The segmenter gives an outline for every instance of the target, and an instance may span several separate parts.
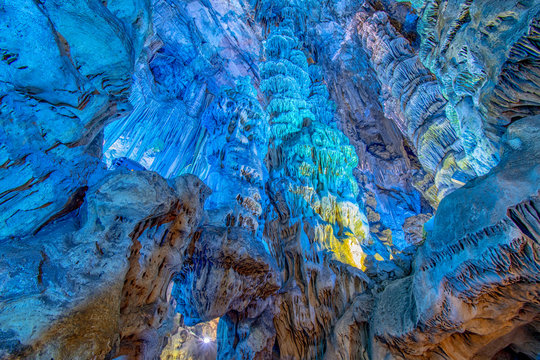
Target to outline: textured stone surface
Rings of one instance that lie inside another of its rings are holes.
[[[539,345],[532,340],[537,336],[539,301],[539,257],[538,238],[529,229],[537,226],[537,218],[530,216],[530,209],[537,209],[540,169],[540,149],[538,145],[538,117],[529,117],[517,121],[508,128],[501,162],[487,175],[477,179],[451,194],[441,202],[425,243],[419,250],[413,275],[390,284],[379,297],[372,322],[374,337],[395,353],[402,353],[405,359],[426,359],[442,356],[452,359],[490,358],[509,347],[534,359]]]
[[[179,326],[175,333],[171,334],[165,347],[161,353],[160,360],[187,360],[191,359],[212,360],[217,358],[217,346],[216,341],[217,329],[219,318],[212,321],[198,324],[192,327],[186,326]],[[177,314],[175,321],[181,322],[181,315]]]
[[[424,224],[431,219],[431,214],[421,214],[419,215],[410,217],[405,220],[403,227],[405,234],[405,239],[409,245],[417,245],[421,243],[425,238],[424,231]]]
[[[109,163],[114,157],[127,156],[166,177],[178,175],[183,172],[190,172],[206,180],[208,168],[204,146],[208,139],[201,125],[203,114],[214,98],[218,97],[225,87],[234,87],[236,80],[247,76],[257,79],[258,74],[257,63],[261,46],[259,28],[243,1],[156,1],[152,2],[153,35],[146,49],[147,57],[139,63],[134,75],[134,87],[131,97],[134,110],[125,121],[118,122],[107,128],[105,134],[105,155]]]
[[[156,173],[144,172],[116,172],[110,174],[88,190],[80,209],[43,228],[38,235],[2,242],[1,255],[2,287],[0,320],[3,337],[1,355],[12,353],[22,357],[87,359],[95,356],[102,357],[125,346],[124,353],[133,354],[141,353],[144,358],[153,358],[159,351],[159,328],[168,314],[170,297],[167,293],[172,274],[178,270],[187,238],[201,220],[202,208],[207,188],[195,177],[189,176],[173,180],[172,187]]]
[[[242,312],[253,302],[263,301],[281,287],[276,264],[267,252],[262,243],[255,241],[248,231],[240,228],[212,227],[200,227],[188,245],[187,255],[182,268],[173,280],[175,284],[173,288],[172,295],[177,302],[177,311],[184,315],[184,324],[190,325],[220,317],[231,311]]]
[[[283,359],[319,358],[324,356],[329,343],[345,352],[359,344],[343,339],[339,343],[331,338],[331,330],[343,316],[343,328],[349,321],[346,314],[357,293],[364,291],[370,281],[357,267],[362,267],[366,249],[369,242],[368,226],[363,209],[357,202],[358,186],[351,172],[359,164],[354,149],[335,124],[322,69],[316,66],[309,66],[309,61],[301,50],[303,45],[300,36],[304,25],[302,15],[308,13],[311,6],[316,6],[315,2],[274,4],[270,1],[263,1],[258,9],[259,15],[267,25],[268,37],[264,44],[266,62],[261,67],[261,87],[269,99],[267,109],[270,116],[271,139],[268,158],[269,178],[267,189],[271,207],[266,215],[265,237],[281,271],[283,285],[273,303],[273,309],[267,309],[259,317],[263,322],[268,314],[274,314],[275,344],[272,349],[273,355]],[[256,355],[262,359],[270,358],[272,353]]]
[[[376,359],[536,359],[539,355],[540,131],[538,113],[538,5],[535,1],[421,0],[412,2],[341,0],[323,1],[251,0],[25,1],[15,4],[0,2],[0,358],[12,359]],[[120,165],[109,166],[118,156]]]
[[[405,244],[402,226],[405,218],[430,210],[430,205],[436,207],[437,201],[437,191],[433,184],[433,178],[422,169],[411,143],[390,114],[386,116],[385,102],[381,95],[381,86],[376,73],[372,68],[356,24],[355,15],[360,9],[358,2],[330,2],[323,6],[314,8],[315,13],[308,27],[308,43],[314,58],[320,66],[332,100],[336,102],[336,113],[338,124],[355,148],[359,161],[358,165],[354,173],[362,193],[366,213],[369,222],[371,234],[386,243],[402,248]],[[387,1],[384,5],[390,15],[410,27],[406,19],[415,18],[405,5],[394,6],[395,4]],[[392,20],[392,24],[400,23]]]
[[[25,1],[17,2],[1,1],[2,23],[0,45],[3,59],[0,63],[1,130],[0,139],[0,237],[28,235],[58,214],[76,206],[76,197],[83,193],[82,189],[92,181],[90,175],[98,168],[103,130],[106,125],[124,115],[129,108],[128,97],[134,63],[138,57],[149,27],[149,5],[144,1],[113,1],[109,6],[97,1],[47,1],[43,2]]]
[[[266,201],[266,195],[264,191],[264,185],[267,179],[267,171],[263,161],[267,153],[269,134],[268,118],[257,100],[257,90],[250,84],[251,78],[247,77],[238,81],[235,89],[225,89],[219,98],[210,105],[203,115],[203,124],[208,132],[208,144],[206,148],[206,156],[209,166],[207,182],[212,189],[214,195],[210,197],[206,208],[209,212],[210,222],[219,226],[229,225],[243,227],[254,233],[262,233],[263,225],[261,218]]]
[[[421,63],[408,41],[396,31],[390,22],[387,13],[377,12],[371,14],[361,12],[356,14],[359,35],[370,57],[371,62],[382,84],[383,97],[387,99],[384,103],[385,111],[396,123],[418,151],[419,159],[424,168],[435,176],[435,182],[439,200],[457,187],[456,181],[463,180],[454,176],[455,172],[468,179],[477,176],[476,170],[467,158],[460,139],[445,112],[446,100],[440,90],[435,78]]]
[[[449,101],[446,112],[462,142],[465,153],[478,175],[484,174],[497,163],[500,139],[509,123],[525,116],[538,114],[538,23],[539,5],[533,1],[512,1],[496,2],[477,0],[469,1],[451,0],[447,1],[424,1],[418,26],[418,30],[422,40],[419,52],[420,59],[436,76],[442,92]]]

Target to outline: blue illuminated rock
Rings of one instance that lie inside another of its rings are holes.
[[[260,241],[263,227],[259,224],[265,203],[264,185],[267,179],[267,172],[264,161],[268,148],[269,130],[267,116],[258,101],[256,89],[251,85],[249,78],[244,78],[238,82],[235,89],[224,90],[223,94],[211,104],[203,116],[203,126],[207,129],[208,137],[206,152],[206,158],[209,165],[208,175],[205,180],[213,191],[207,203],[206,208],[209,213],[211,223],[222,226],[235,226],[244,227],[257,234]]]
[[[332,120],[334,115],[329,112],[328,92],[321,76],[320,69],[315,67],[310,78],[306,56],[300,49],[301,45],[295,33],[294,18],[307,10],[307,4],[297,4],[293,6],[285,6],[281,9],[283,20],[279,26],[271,29],[268,38],[265,42],[266,61],[261,67],[262,79],[261,88],[270,99],[266,110],[270,116],[270,127],[272,135],[272,142],[269,156],[270,186],[287,182],[286,188],[279,185],[272,191],[279,191],[283,197],[291,218],[312,218],[317,229],[315,237],[309,240],[335,252],[337,258],[360,267],[362,252],[359,245],[367,240],[368,232],[367,220],[356,203],[359,188],[351,173],[358,163],[354,148],[348,144],[348,140],[336,127]],[[327,110],[321,113],[322,119],[315,115],[310,108]],[[319,250],[303,249],[310,252]]]
[[[372,15],[365,13],[358,14],[359,33],[375,70],[384,84],[383,90],[391,94],[385,105],[385,111],[394,114],[395,121],[412,142],[417,150],[419,159],[424,168],[434,175],[439,200],[456,188],[478,175],[477,170],[466,153],[455,126],[447,116],[445,110],[447,102],[440,90],[438,83],[420,61],[408,41],[393,28],[385,12],[377,12]],[[393,98],[397,99],[397,104],[391,103]],[[462,175],[456,178],[455,174]]]
[[[359,185],[360,192],[363,199],[371,236],[400,249],[406,248],[405,234],[402,228],[406,218],[426,212],[431,212],[430,206],[436,207],[438,201],[433,179],[420,165],[413,146],[399,128],[400,122],[395,122],[394,106],[387,106],[389,102],[397,102],[383,90],[387,83],[379,81],[363,46],[361,28],[356,26],[356,15],[360,5],[355,2],[336,2],[320,8],[313,8],[316,13],[309,24],[307,34],[310,49],[321,70],[321,74],[328,86],[331,98],[336,104],[336,122],[355,148],[359,163],[353,173]],[[384,9],[395,22],[403,23],[407,28],[406,37],[412,37],[409,22],[414,21],[414,15],[407,6],[389,1],[384,1]],[[325,22],[314,20],[324,18]]]
[[[192,173],[204,179],[207,175],[206,149],[207,134],[201,124],[203,115],[206,109],[225,87],[234,87],[236,80],[247,76],[257,77],[257,62],[261,45],[257,36],[261,29],[253,22],[240,1],[193,1],[188,3],[161,0],[154,2],[152,19],[154,33],[147,48],[147,58],[141,60],[134,75],[133,91],[130,99],[134,108],[130,116],[107,127],[105,134],[105,156],[108,163],[114,158],[125,156],[166,177],[176,176],[182,173]]]
[[[200,180],[191,175],[171,180],[169,185],[159,174],[143,171],[117,171],[109,174],[87,190],[85,199],[80,209],[47,226],[36,235],[14,240],[2,240],[0,248],[0,270],[2,277],[0,301],[0,331],[2,338],[0,345],[0,357],[12,354],[27,358],[65,358],[88,359],[95,356],[103,358],[109,353],[116,353],[153,358],[160,352],[162,339],[167,327],[166,318],[172,315],[174,307],[170,306],[171,274],[178,272],[189,237],[198,225],[203,215],[203,203],[208,190]]]
[[[208,321],[222,316],[228,313],[242,313],[248,308],[256,308],[258,303],[264,303],[265,299],[277,292],[281,285],[276,264],[264,247],[262,243],[254,242],[250,232],[239,227],[232,228],[204,226],[200,228],[188,251],[188,255],[184,261],[184,266],[173,279],[174,283],[172,295],[177,302],[176,310],[184,316],[184,323],[189,326]]]
[[[0,64],[1,129],[0,134],[0,237],[28,235],[57,215],[76,206],[74,196],[83,193],[91,178],[91,174],[99,168],[103,127],[124,115],[129,108],[128,97],[133,67],[149,29],[149,9],[144,1],[127,2],[116,1],[109,6],[98,3],[54,1],[39,3],[32,1],[16,2],[2,2],[2,35],[0,39],[3,60]]]
[[[539,6],[535,1],[420,0],[410,3],[392,0],[166,0],[0,1],[0,359],[164,359],[197,357],[225,359],[351,359],[446,360],[538,358],[540,242],[539,55]],[[215,334],[209,342],[201,331],[210,328]]]
[[[540,103],[537,93],[540,85],[538,79],[538,58],[539,50],[537,42],[539,4],[528,1],[507,1],[494,3],[490,1],[478,0],[471,1],[449,0],[445,1],[416,1],[412,3],[419,9],[418,33],[422,39],[418,55],[423,64],[436,76],[442,93],[448,101],[445,112],[461,142],[469,163],[478,175],[485,174],[498,163],[500,140],[508,124],[520,118],[536,114]],[[471,179],[465,177],[465,181],[456,179],[464,183]]]
[[[271,343],[275,342],[282,358],[315,358],[323,356],[325,343],[331,340],[322,323],[326,323],[331,327],[343,315],[354,298],[354,293],[365,289],[369,280],[358,268],[363,267],[364,247],[369,244],[369,230],[366,217],[357,201],[359,187],[351,172],[358,164],[356,153],[343,133],[336,126],[333,110],[320,68],[309,65],[299,36],[305,28],[311,2],[274,3],[266,1],[261,3],[260,16],[267,25],[268,35],[264,43],[265,61],[261,66],[261,89],[268,98],[267,108],[271,134],[268,156],[269,179],[267,189],[271,207],[265,215],[265,237],[271,252],[282,271],[282,289],[271,306],[258,310],[261,315],[243,314],[225,317],[221,330],[232,338],[231,329],[249,326],[250,330],[245,335],[250,340],[238,344],[229,340],[220,347],[220,352],[227,354],[255,354],[255,358],[268,358]],[[355,290],[350,293],[341,293],[334,287],[338,283]],[[264,325],[268,316],[273,316],[275,331]],[[261,329],[268,336],[259,336]]]

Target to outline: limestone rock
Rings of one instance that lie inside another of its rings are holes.
[[[434,218],[433,230],[429,232],[425,244],[419,248],[413,275],[389,284],[379,298],[372,321],[374,336],[392,352],[405,354],[407,359],[427,359],[438,353],[452,359],[490,358],[500,352],[518,351],[532,358],[538,353],[527,344],[535,337],[538,321],[538,288],[539,277],[538,240],[530,229],[537,226],[536,219],[528,209],[539,206],[535,203],[539,189],[540,165],[538,142],[538,117],[528,117],[515,122],[508,129],[505,138],[505,150],[498,166],[485,176],[475,180],[443,199]],[[400,306],[392,312],[387,311],[391,306]],[[526,224],[519,220],[526,218]]]
[[[0,359],[168,359],[178,358],[418,360],[539,358],[540,189],[538,24],[539,4],[529,0],[415,0],[411,4],[389,0],[108,0],[53,0],[0,2]],[[112,159],[121,157],[125,166],[110,166]]]
[[[60,358],[88,359],[94,356],[103,357],[110,352],[113,356],[126,342],[132,344],[122,353],[139,354],[144,358],[153,358],[160,350],[159,328],[169,314],[169,297],[167,293],[171,276],[178,271],[186,238],[201,219],[202,207],[206,194],[204,185],[196,178],[188,176],[174,180],[175,188],[170,187],[165,180],[155,173],[118,171],[110,174],[88,190],[79,210],[66,215],[42,229],[38,235],[2,243],[0,268],[3,274],[0,319],[2,334],[6,334],[0,350],[2,356],[29,357],[41,359]],[[31,312],[32,307],[40,310]]]
[[[373,299],[369,295],[363,294],[356,297],[350,306],[339,319],[334,327],[331,339],[329,339],[324,359],[332,360],[337,359],[342,360],[351,359],[366,360],[370,359],[369,350],[366,346],[369,342],[368,326],[373,304],[372,304]]]
[[[536,114],[538,110],[538,64],[539,54],[537,46],[539,5],[533,1],[507,1],[494,3],[482,0],[467,1],[457,0],[443,1],[423,1],[418,29],[421,40],[419,56],[422,61],[436,76],[443,92],[449,101],[446,112],[462,140],[464,149],[477,173],[482,176],[497,163],[500,140],[508,124],[520,118]]]
[[[462,174],[468,179],[478,175],[466,157],[461,140],[452,124],[445,114],[446,100],[440,90],[435,78],[422,64],[407,40],[395,30],[385,12],[376,12],[372,15],[360,11],[356,16],[358,31],[371,62],[383,85],[383,92],[388,99],[385,106],[385,111],[397,114],[392,117],[417,150],[420,162],[424,168],[435,176],[435,184],[438,190],[438,198],[441,199],[456,188],[458,178],[455,173]],[[396,99],[396,103],[391,102]]]
[[[110,5],[97,1],[55,1],[37,2],[27,0],[16,3],[2,0],[2,34],[0,41],[3,60],[0,64],[0,119],[2,130],[0,134],[0,237],[21,237],[31,234],[56,216],[71,211],[80,199],[81,189],[91,185],[91,175],[100,168],[102,132],[106,125],[126,114],[129,109],[128,98],[134,64],[139,55],[149,27],[149,5],[143,1],[116,1]]]
[[[216,335],[217,333],[218,319],[205,323],[198,324],[192,327],[186,326],[179,326],[174,333],[168,337],[167,344],[161,353],[160,360],[188,360],[194,358],[204,360],[211,360],[216,359],[217,353]],[[177,314],[174,320],[176,322],[182,322],[181,315]]]
[[[173,278],[174,284],[172,295],[177,302],[177,311],[184,315],[184,324],[190,325],[220,317],[232,311],[242,312],[253,302],[262,301],[276,292],[280,287],[280,280],[275,262],[266,251],[262,243],[256,241],[249,231],[235,227],[229,228],[223,227],[206,226],[199,228],[187,246],[185,259],[181,270]]]
[[[405,218],[430,210],[431,206],[436,207],[438,197],[433,195],[433,177],[427,174],[418,161],[416,152],[392,116],[386,116],[381,86],[371,66],[356,25],[355,14],[360,10],[358,2],[329,2],[324,6],[312,8],[315,13],[310,20],[307,33],[309,46],[327,84],[330,97],[336,104],[336,115],[338,126],[349,139],[350,143],[354,147],[359,160],[358,165],[353,172],[361,190],[368,217],[371,234],[382,241],[389,241],[389,236],[384,234],[386,229],[391,231],[391,243],[398,248],[406,247],[402,227]],[[405,22],[407,17],[414,17],[405,5],[385,1],[378,3],[388,12],[393,24],[401,24],[393,17]],[[326,21],[316,21],[322,18]]]
[[[409,245],[419,245],[424,239],[424,225],[432,216],[429,214],[418,214],[420,215],[410,217],[405,220],[403,227],[405,234],[405,239]]]
[[[134,73],[133,91],[130,99],[134,108],[129,117],[106,128],[104,150],[108,164],[114,158],[125,156],[143,164],[147,169],[156,171],[165,177],[177,176],[183,172],[193,173],[212,186],[207,178],[209,165],[206,159],[205,144],[210,140],[202,121],[205,112],[213,100],[226,88],[234,88],[236,81],[249,76],[258,82],[257,63],[261,47],[260,26],[255,22],[246,2],[242,0],[224,1],[218,0],[182,1],[152,0],[152,17],[153,33],[145,49],[145,57],[140,60]]]

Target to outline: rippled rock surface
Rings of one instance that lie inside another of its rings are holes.
[[[130,3],[119,1],[106,5],[96,2],[33,1],[9,2],[2,1],[2,35],[0,39],[2,58],[0,65],[1,120],[0,145],[0,237],[20,237],[37,232],[45,224],[77,207],[91,180],[91,174],[99,168],[104,126],[125,115],[130,108],[128,98],[133,68],[149,30],[149,6],[143,0]]]
[[[538,16],[540,9],[535,1],[512,1],[496,2],[477,0],[469,1],[451,0],[447,1],[419,1],[415,3],[419,10],[418,30],[421,42],[418,55],[423,63],[437,77],[441,90],[448,102],[445,111],[463,145],[464,151],[472,167],[478,175],[483,175],[497,164],[501,136],[511,122],[538,113],[538,57]]]
[[[538,345],[534,339],[537,335],[538,317],[538,284],[539,258],[538,235],[530,230],[538,226],[538,204],[539,178],[538,117],[529,117],[517,121],[508,128],[501,162],[488,174],[473,181],[450,195],[442,201],[424,245],[419,248],[413,275],[390,284],[379,297],[373,320],[374,337],[405,359],[428,359],[442,356],[452,359],[495,358],[498,353],[520,353],[533,359],[538,353]],[[397,311],[387,311],[398,305]]]
[[[20,1],[16,4],[0,1],[0,359],[338,359],[387,360],[536,359],[540,354],[540,277],[540,164],[538,98],[538,5],[535,1],[439,0],[365,0],[260,0]]]
[[[362,194],[366,215],[369,222],[371,235],[390,245],[401,249],[407,246],[403,227],[406,218],[423,213],[430,213],[432,207],[436,207],[438,202],[437,189],[433,181],[433,176],[424,170],[420,164],[412,143],[399,127],[403,124],[394,120],[401,116],[391,112],[395,107],[384,106],[388,102],[397,103],[395,98],[385,100],[381,93],[387,81],[378,81],[378,73],[372,69],[368,54],[363,44],[361,28],[357,26],[356,15],[359,11],[365,11],[355,2],[339,3],[337,2],[312,10],[316,12],[308,26],[308,42],[314,58],[319,63],[332,100],[336,102],[336,114],[339,128],[346,134],[359,159],[358,165],[353,172]],[[403,21],[407,18],[414,18],[405,5],[399,4],[388,9]],[[326,19],[319,22],[314,19]]]
[[[387,14],[383,12],[376,12],[371,15],[364,13],[357,13],[358,32],[370,57],[370,61],[383,84],[383,96],[388,99],[384,102],[386,112],[390,114],[418,151],[419,160],[425,169],[434,175],[438,199],[442,199],[447,194],[457,187],[456,183],[463,185],[463,177],[469,179],[478,175],[465,156],[462,142],[445,113],[446,101],[433,75],[422,65],[409,42],[394,29]]]
[[[206,178],[208,169],[204,146],[209,138],[201,123],[206,109],[225,87],[234,87],[237,80],[247,76],[257,78],[257,63],[261,47],[260,27],[252,20],[253,16],[243,1],[152,1],[152,15],[153,33],[145,49],[146,57],[137,64],[131,98],[134,109],[126,121],[117,122],[106,129],[104,146],[106,158],[109,164],[114,158],[126,156],[167,177],[189,172]]]

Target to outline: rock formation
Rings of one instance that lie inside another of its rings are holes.
[[[540,355],[540,147],[539,3],[527,0],[329,0],[168,0],[0,1],[0,318],[0,359],[270,359],[387,360],[537,359]]]
[[[64,214],[78,207],[93,173],[98,167],[102,149],[103,130],[106,125],[127,114],[130,106],[128,100],[132,72],[149,28],[149,7],[142,1],[131,4],[121,2],[105,5],[97,2],[68,2],[58,1],[36,2],[28,0],[15,3],[2,1],[1,69],[0,74],[2,127],[0,153],[0,180],[1,195],[0,237],[19,237],[31,234],[58,214]]]
[[[35,357],[46,358],[80,358],[103,357],[109,353],[131,354],[148,353],[148,359],[160,353],[159,342],[154,341],[161,329],[161,325],[172,312],[169,307],[171,278],[181,264],[186,241],[200,222],[207,188],[198,178],[189,175],[172,180],[170,185],[156,173],[119,171],[108,175],[88,189],[82,207],[40,230],[38,234],[3,242],[1,251],[3,282],[1,322],[2,326],[2,356],[11,353],[17,358]]]
[[[441,202],[425,243],[419,250],[412,275],[388,285],[379,297],[373,319],[373,336],[395,353],[407,359],[447,358],[451,359],[496,358],[496,353],[509,351],[533,358],[537,355],[538,346],[533,339],[538,336],[539,256],[538,237],[528,229],[536,222],[540,170],[538,157],[540,153],[536,139],[538,135],[538,117],[528,117],[515,122],[508,128],[504,141],[504,150],[500,163],[488,174],[473,181],[450,195]],[[396,305],[399,298],[407,300],[399,302],[399,311],[386,311]],[[497,196],[489,195],[493,191]]]
[[[372,64],[383,84],[383,98],[388,99],[384,103],[385,111],[391,116],[418,151],[419,159],[424,168],[435,176],[435,183],[439,200],[456,187],[455,183],[463,181],[463,175],[468,179],[477,175],[474,168],[465,157],[463,146],[445,112],[446,100],[443,96],[434,77],[421,63],[406,39],[393,28],[385,12],[377,12],[371,15],[361,12],[356,15],[359,28],[358,32],[369,55]],[[456,179],[456,174],[462,177]]]

